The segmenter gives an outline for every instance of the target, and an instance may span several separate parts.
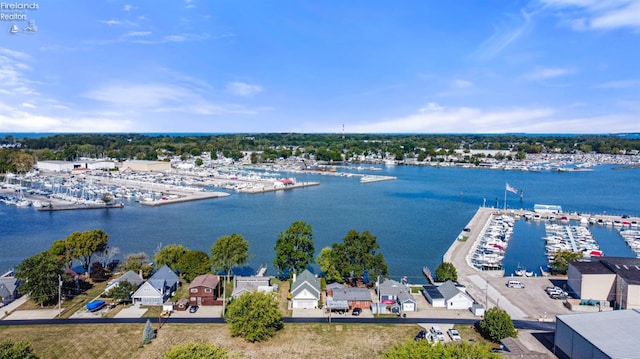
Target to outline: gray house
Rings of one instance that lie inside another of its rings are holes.
[[[266,293],[276,292],[278,287],[271,285],[271,277],[263,276],[234,276],[233,283],[234,281],[234,288],[232,294],[232,298],[236,298],[244,293],[249,292],[260,291]]]
[[[125,273],[119,277],[110,281],[107,285],[105,289],[105,293],[107,293],[117,286],[122,282],[126,281],[132,284],[136,288],[141,285],[144,281],[139,274],[138,274],[130,270]]]
[[[398,304],[403,312],[410,311],[417,311],[417,303],[413,297],[408,287],[394,280],[388,279],[381,283],[378,288],[378,292],[381,304]]]
[[[133,295],[132,298],[134,304],[151,305],[161,305],[175,294],[179,282],[179,278],[168,266],[164,265],[151,276],[148,280],[139,287]]]
[[[13,277],[2,277],[0,280],[0,307],[8,304],[19,297],[19,294],[17,290],[18,286],[18,280]]]

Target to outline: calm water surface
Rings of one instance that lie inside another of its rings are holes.
[[[369,231],[375,236],[388,263],[392,277],[408,276],[413,282],[424,282],[420,269],[425,265],[435,268],[442,261],[442,255],[481,205],[503,207],[505,182],[524,191],[524,198],[508,193],[507,208],[532,208],[535,203],[561,205],[566,212],[599,213],[640,215],[640,170],[613,170],[608,166],[601,166],[592,172],[561,173],[553,172],[518,172],[449,168],[394,166],[374,173],[396,176],[397,180],[360,185],[358,177],[340,177],[309,174],[282,174],[294,177],[299,181],[318,181],[321,185],[308,188],[252,195],[235,193],[225,198],[155,207],[143,207],[134,202],[127,202],[124,209],[43,212],[0,205],[0,270],[11,268],[26,257],[47,249],[54,240],[66,238],[72,232],[101,228],[110,234],[110,246],[119,248],[122,257],[128,253],[145,252],[151,256],[159,246],[176,243],[207,252],[218,237],[237,232],[249,241],[251,257],[248,265],[251,269],[267,263],[272,269],[275,243],[279,232],[286,230],[293,221],[302,220],[312,225],[315,237],[316,254],[323,248],[341,240],[350,229]],[[545,264],[543,224],[522,221],[518,221],[504,263],[508,273],[519,264],[532,269]],[[617,232],[611,229],[593,227],[593,233],[606,255],[633,256]]]

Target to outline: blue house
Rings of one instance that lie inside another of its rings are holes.
[[[140,286],[132,296],[133,304],[152,305],[161,305],[174,295],[179,283],[179,276],[171,270],[166,264],[158,270],[144,283]]]

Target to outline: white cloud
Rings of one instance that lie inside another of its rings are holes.
[[[38,107],[33,104],[26,102],[24,102],[20,105],[27,108],[35,108]]]
[[[473,86],[473,83],[469,81],[460,79],[456,79],[452,81],[451,86],[454,88],[461,89],[468,88]]]
[[[572,69],[562,68],[539,68],[525,75],[525,78],[532,80],[541,80],[555,78],[571,74],[572,74],[576,71]]]
[[[581,31],[595,29],[605,30],[629,27],[629,28],[640,29],[640,1],[636,0],[541,0],[541,3],[552,10],[557,10],[557,13],[572,29]]]
[[[109,19],[111,20],[101,20],[100,22],[107,25],[111,26],[118,25],[122,24],[122,22],[117,20]]]
[[[471,57],[483,60],[487,60],[495,57],[505,49],[515,42],[527,32],[531,26],[535,12],[529,12],[525,9],[521,9],[519,18],[512,16],[507,24],[502,24],[496,27],[493,34],[476,49]]]
[[[149,36],[153,33],[150,31],[129,31],[131,32],[127,32],[123,37],[138,37]]]
[[[232,82],[227,84],[226,89],[227,92],[238,96],[251,96],[258,93],[262,92],[262,87],[258,85],[245,83],[241,82]]]
[[[594,86],[596,88],[603,88],[614,89],[612,88],[618,89],[629,88],[640,87],[640,80],[621,80],[617,81],[611,81],[607,82]]]
[[[139,7],[128,4],[125,4],[123,8],[123,11],[128,12],[135,9],[139,9],[137,8]]]

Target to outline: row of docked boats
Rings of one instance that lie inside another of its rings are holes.
[[[634,228],[636,229],[628,229],[622,228],[618,231],[627,244],[634,252],[639,259],[640,257],[640,229]]]
[[[473,266],[481,270],[499,270],[503,269],[503,259],[510,239],[513,233],[514,218],[509,216],[504,215],[500,216],[492,215],[492,216],[486,228],[477,242],[475,250],[471,258],[471,262]]]
[[[604,255],[588,227],[582,226],[562,225],[548,222],[545,226],[545,253],[550,263],[555,259],[555,253],[562,251],[580,252],[584,258],[599,257]]]

